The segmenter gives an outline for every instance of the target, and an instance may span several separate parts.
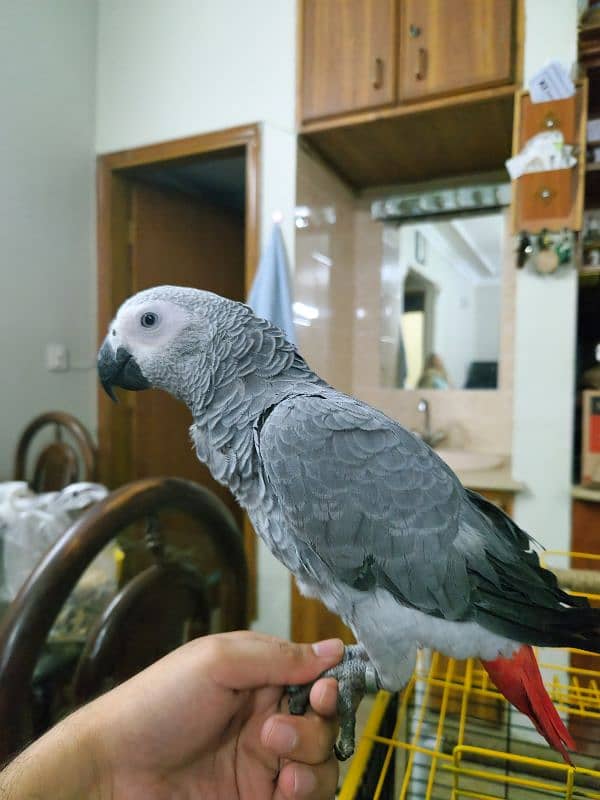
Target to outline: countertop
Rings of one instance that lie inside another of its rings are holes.
[[[518,493],[526,489],[525,484],[513,478],[509,467],[507,466],[493,469],[483,470],[476,470],[456,471],[457,475],[465,487],[476,490],[481,489]]]

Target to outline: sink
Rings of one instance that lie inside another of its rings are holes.
[[[435,451],[455,472],[491,470],[499,467],[503,464],[505,459],[502,455],[490,453],[483,453],[472,451],[456,449],[446,449],[442,448]]]

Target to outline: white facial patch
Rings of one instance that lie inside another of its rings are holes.
[[[161,350],[175,339],[189,321],[189,315],[181,306],[162,300],[150,300],[134,304],[127,304],[120,309],[109,330],[109,340],[114,339],[116,346],[123,345],[130,353],[140,355],[151,352]],[[110,335],[115,331],[115,336]]]

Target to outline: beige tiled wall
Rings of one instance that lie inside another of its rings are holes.
[[[352,393],[352,364],[354,293],[354,209],[355,199],[351,191],[331,172],[316,159],[300,149],[298,155],[297,206],[307,206],[311,212],[308,227],[297,229],[294,289],[295,303],[308,307],[304,309],[312,319],[296,314],[299,349],[315,371],[338,389]]]
[[[410,429],[422,425],[416,406],[420,397],[426,397],[430,404],[432,427],[448,431],[448,438],[444,445],[510,455],[512,435],[514,276],[512,243],[507,233],[503,277],[502,324],[499,387],[497,391],[424,390],[408,391],[381,387],[379,378],[380,294],[380,277],[383,254],[383,226],[370,219],[370,200],[358,198],[317,159],[302,151],[298,155],[298,203],[317,210],[329,207],[335,208],[335,223],[320,223],[297,231],[296,246],[295,300],[318,308],[318,316],[307,326],[298,328],[300,349],[314,369],[335,386],[381,409]],[[319,253],[332,260],[329,267],[318,261]]]

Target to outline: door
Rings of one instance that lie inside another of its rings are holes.
[[[395,54],[396,24],[396,0],[304,0],[302,8],[302,115],[304,120],[378,107],[396,101],[396,59]]]
[[[434,95],[447,94],[512,82],[512,59],[513,0],[403,0],[401,6],[399,72],[399,100],[408,101]]]
[[[145,184],[135,181],[131,191],[130,245],[132,292],[163,284],[183,285],[209,290],[236,300],[244,300],[244,215],[208,203],[190,195]],[[129,393],[134,406],[131,421],[132,479],[162,475],[175,476],[195,481],[214,491],[228,506],[241,524],[242,516],[239,507],[229,492],[212,478],[207,468],[199,462],[190,442],[189,429],[192,419],[186,406],[163,391]]]
[[[328,610],[319,600],[303,596],[299,591],[294,580],[292,580],[291,591],[291,640],[297,642],[313,642],[329,638],[340,637],[347,645],[356,641],[349,628],[347,628],[339,617]]]

